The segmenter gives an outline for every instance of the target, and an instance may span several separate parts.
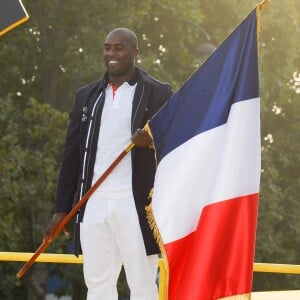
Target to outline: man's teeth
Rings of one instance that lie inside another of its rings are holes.
[[[109,63],[111,64],[115,64],[119,62],[115,60],[114,60],[110,60]]]

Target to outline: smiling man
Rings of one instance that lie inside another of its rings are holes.
[[[137,146],[121,162],[92,195],[84,208],[78,212],[75,227],[75,255],[83,253],[84,261],[84,277],[88,289],[87,300],[118,300],[116,285],[123,261],[132,300],[158,300],[157,288],[155,283],[159,249],[146,219],[145,206],[149,204],[148,196],[153,184],[156,164],[153,150],[150,146],[152,141],[147,132],[141,129],[146,123],[172,95],[170,85],[159,82],[135,66],[138,53],[138,44],[136,35],[127,28],[116,28],[107,35],[104,45],[104,62],[107,70],[103,78],[77,90],[70,117],[57,188],[55,212],[44,234],[44,239],[50,239],[53,231],[71,209],[74,199],[78,201],[114,160],[132,141]]]

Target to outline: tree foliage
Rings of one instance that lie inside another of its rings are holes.
[[[25,101],[19,97],[10,95],[4,99],[0,98],[0,168],[1,172],[0,207],[1,212],[0,225],[0,237],[2,251],[34,252],[41,242],[41,233],[44,229],[45,220],[49,219],[53,207],[55,190],[55,179],[58,171],[59,153],[61,149],[67,121],[67,114],[56,111],[47,104],[41,104],[32,98]],[[24,282],[28,288],[28,295],[31,294],[30,285],[36,295],[42,295],[35,299],[41,299],[45,292],[43,287],[47,274],[41,270],[46,266],[37,266],[35,272],[30,272],[29,277],[25,277]],[[16,267],[7,266],[11,272],[0,283],[0,295],[4,292],[4,299],[19,299],[9,287],[21,285],[15,277],[17,271]]]
[[[262,17],[262,29],[260,39],[260,67],[262,110],[262,163],[261,196],[258,227],[256,254],[256,261],[261,262],[300,264],[300,220],[297,213],[300,209],[299,194],[300,190],[299,171],[300,159],[299,155],[300,127],[299,109],[300,91],[296,89],[299,84],[300,51],[294,51],[297,47],[297,41],[300,37],[300,16],[299,11],[300,5],[298,1],[281,2],[268,6]],[[295,289],[299,287],[299,276],[264,276],[260,274],[255,274],[255,286],[259,289]]]
[[[115,27],[128,27],[137,33],[140,48],[139,63],[148,73],[163,81],[170,82],[175,91],[207,57],[207,50],[217,47],[254,7],[257,1],[224,0],[220,1],[199,0],[175,1],[141,0],[107,1],[91,0],[87,1],[23,0],[24,4],[30,15],[29,21],[1,37],[0,57],[1,69],[0,100],[0,145],[1,199],[0,238],[3,251],[34,251],[41,241],[42,233],[52,210],[61,149],[63,144],[67,117],[64,112],[69,110],[75,89],[102,76],[104,69],[102,61],[102,44],[107,33]],[[300,264],[300,220],[298,216],[299,208],[299,136],[300,54],[297,47],[300,35],[300,2],[296,0],[272,1],[262,13],[259,42],[262,136],[262,164],[261,195],[258,225],[256,255],[256,262],[292,263]],[[14,278],[18,266],[11,264],[0,265],[4,278],[0,283],[0,299],[43,299],[48,271],[44,265],[36,265],[22,282]],[[255,274],[254,286],[255,290],[290,288],[299,287],[299,278],[292,276]],[[60,266],[49,271],[71,282],[70,286],[60,289],[59,294],[74,293],[74,299],[83,299],[81,271],[71,269],[68,273],[66,267]],[[67,243],[61,239],[56,245],[55,251],[64,251]]]

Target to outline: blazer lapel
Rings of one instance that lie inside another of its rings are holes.
[[[150,85],[144,82],[139,82],[137,85],[136,90],[133,101],[132,113],[131,120],[131,126],[132,134],[139,128],[143,127],[144,125],[142,123],[144,115],[148,108],[147,107],[149,101],[150,93]]]

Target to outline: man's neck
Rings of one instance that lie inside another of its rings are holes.
[[[134,77],[135,73],[135,69],[133,69],[133,70],[121,76],[116,76],[109,74],[108,73],[109,82],[113,84],[113,85],[117,87],[121,86],[124,82],[128,82]]]

